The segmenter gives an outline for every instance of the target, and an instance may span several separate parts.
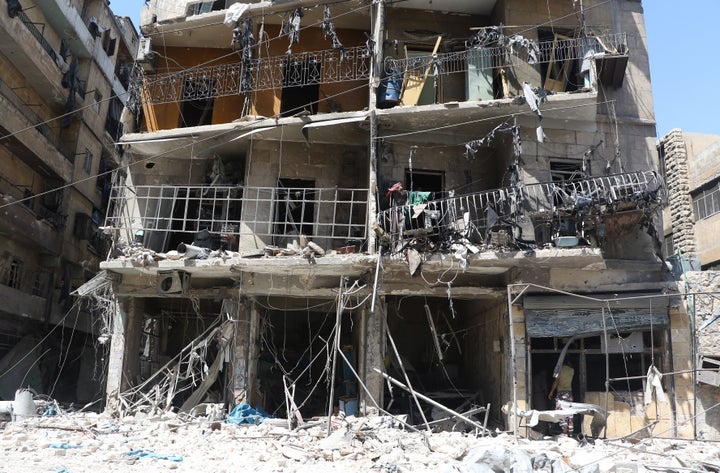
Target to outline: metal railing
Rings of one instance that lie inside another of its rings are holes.
[[[343,52],[335,49],[254,59],[250,63],[250,72],[246,73],[241,62],[211,66],[136,78],[145,89],[149,100],[155,104],[237,95],[242,94],[245,87],[241,82],[251,76],[251,91],[257,91],[292,87],[369,79],[370,57],[365,47],[346,48]]]
[[[44,32],[45,24],[32,21],[22,10],[17,12],[17,16],[35,38],[41,46],[56,64],[60,69],[60,64],[58,64],[58,54],[44,36]]]
[[[415,239],[432,240],[448,246],[454,242],[463,239],[477,243],[505,247],[509,238],[521,239],[539,245],[548,244],[553,236],[563,235],[574,236],[588,229],[582,216],[595,216],[617,210],[641,209],[660,204],[665,198],[665,185],[660,175],[652,171],[644,171],[569,181],[540,183],[523,186],[510,187],[422,202],[410,195],[410,204],[394,206],[379,213],[377,221],[394,244],[405,242]]]
[[[361,245],[366,238],[367,189],[341,188],[289,188],[225,186],[136,186],[114,188],[110,200],[110,211],[104,226],[122,231],[126,241],[138,241],[138,235],[142,235],[144,245],[157,251],[166,251],[172,241],[192,242],[199,233],[206,231],[226,239],[252,238],[261,241],[261,246],[274,245],[283,247],[303,234],[310,240],[326,248],[335,248],[350,245]]]
[[[38,124],[33,127],[46,138],[58,152],[60,152],[66,159],[72,163],[75,159],[73,151],[66,149],[59,137],[53,133],[50,127],[16,94],[8,84],[0,79],[0,94],[12,104],[30,124]]]
[[[236,95],[240,95],[248,88],[253,91],[362,80],[369,79],[371,57],[366,47],[360,46],[340,51],[336,49],[254,59],[249,62],[250,71],[245,71],[242,62],[204,67],[153,75],[145,75],[138,69],[133,81],[145,90],[144,99],[154,104],[168,103]],[[385,58],[385,71],[397,71],[401,74],[421,74],[429,67],[433,68],[432,74],[444,75],[468,71],[469,66],[480,59],[491,67],[502,67],[511,65],[515,60],[537,64],[560,60],[582,60],[584,52],[590,50],[615,52],[624,50],[627,39],[624,33],[593,37],[575,38],[537,43],[538,50],[531,56],[527,48],[513,47],[470,48],[462,51],[412,57],[400,59]],[[242,83],[251,77],[250,84]]]
[[[385,58],[385,70],[406,73],[422,74],[429,66],[440,75],[464,72],[468,71],[468,64],[482,58],[483,63],[495,68],[511,66],[517,60],[531,64],[549,63],[555,61],[579,60],[583,59],[585,52],[591,50],[597,52],[606,51],[615,52],[626,50],[627,38],[625,32],[594,37],[562,39],[537,43],[538,50],[531,52],[528,48],[519,46],[511,47],[472,48],[466,50],[432,55],[430,54],[399,59],[391,58]]]

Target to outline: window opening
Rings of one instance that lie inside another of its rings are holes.
[[[187,79],[184,84],[183,89],[183,97],[203,97],[189,100],[183,102],[179,123],[179,127],[190,127],[208,125],[212,123],[212,119],[214,104],[214,81],[208,79],[198,80]]]
[[[10,265],[5,282],[6,285],[12,288],[19,289],[22,281],[22,271],[23,265],[22,261],[13,258]]]
[[[578,87],[576,78],[579,72],[578,67],[578,63],[572,58],[575,54],[573,43],[572,33],[561,34],[556,31],[538,30],[538,40],[542,43],[547,42],[552,44],[549,50],[543,50],[540,60],[541,66],[541,73],[544,80],[543,85],[544,89],[556,92],[563,92],[577,90]]]
[[[83,168],[86,173],[89,174],[91,173],[93,157],[92,153],[87,149],[86,148],[85,153]]]
[[[285,235],[299,235],[312,236],[315,210],[315,181],[298,179],[280,179],[276,191],[275,228],[273,233],[280,239]]]
[[[281,103],[281,116],[284,117],[292,116],[302,112],[313,114],[317,113],[321,75],[321,63],[317,61],[300,61],[292,59],[285,65],[283,80],[283,85]]]

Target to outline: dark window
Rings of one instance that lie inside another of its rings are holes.
[[[431,199],[439,197],[443,191],[444,177],[443,173],[439,171],[423,170],[413,170],[411,174],[410,169],[405,169],[405,186],[408,191],[423,192],[430,192],[434,194]]]
[[[110,100],[106,119],[105,128],[115,141],[119,140],[123,133],[123,128],[121,122],[121,117],[123,106],[122,102],[117,96],[113,96]]]

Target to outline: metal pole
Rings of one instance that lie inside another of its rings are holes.
[[[517,369],[515,355],[516,357],[515,347],[513,321],[512,318],[512,302],[511,287],[507,286],[508,308],[508,335],[509,337],[512,383],[513,405],[512,414],[509,414],[513,424],[513,435],[516,442],[518,438],[517,423],[517,418],[516,414],[517,410],[517,375],[516,371]]]
[[[337,353],[340,348],[340,342],[341,322],[342,314],[344,310],[343,303],[343,288],[345,277],[341,276],[340,281],[336,311],[335,337],[331,372],[329,373],[330,383],[330,389],[328,407],[327,436],[331,435],[331,421],[334,405],[334,398],[335,376],[337,357]]]
[[[603,306],[602,311],[603,332],[605,348],[605,359],[606,365],[605,372],[606,376],[605,385],[605,412],[608,413],[609,395],[609,385],[610,381],[609,368],[609,356],[608,337],[606,325],[605,314],[605,309]],[[605,428],[605,436],[607,439],[607,422]]]
[[[409,387],[374,367],[374,370],[395,385],[411,393],[415,396],[444,411],[451,415],[460,419],[479,429],[484,430],[482,425],[463,415],[453,410],[448,408],[426,396],[414,391]]]

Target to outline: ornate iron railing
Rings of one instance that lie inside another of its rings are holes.
[[[243,63],[222,64],[156,75],[140,77],[140,83],[145,89],[147,98],[153,103],[158,104],[236,95],[243,93],[245,87],[242,82],[248,77],[252,77],[250,90],[255,91],[359,80],[369,79],[370,59],[366,47],[346,48],[343,52],[336,49],[254,59],[250,63],[250,74],[245,74]]]
[[[136,75],[134,81],[137,87],[144,87],[144,100],[157,104],[238,95],[247,90],[258,91],[369,79],[371,57],[366,47],[360,46],[342,51],[335,49],[254,59],[248,62],[250,70],[245,72],[243,62],[194,68],[154,75]],[[442,75],[468,71],[468,63],[475,63],[481,56],[483,63],[495,67],[509,66],[516,60],[531,63],[546,63],[561,59],[565,61],[582,59],[587,50],[616,52],[626,50],[626,35],[622,33],[595,37],[563,39],[538,43],[536,51],[532,55],[526,47],[511,47],[471,48],[467,50],[399,59],[385,58],[385,71],[392,71],[422,73],[428,66],[433,68],[432,74]],[[142,74],[140,69],[135,74]]]
[[[596,241],[603,237],[595,217],[619,211],[645,209],[658,205],[664,200],[665,188],[662,178],[652,170],[561,182],[551,182],[504,188],[434,200],[423,201],[422,196],[409,194],[407,204],[394,206],[379,213],[377,221],[397,250],[401,244],[414,240],[427,241],[442,248],[458,241],[472,242],[476,244],[500,247],[519,242],[521,247],[525,245],[543,246],[559,236],[578,237]]]

